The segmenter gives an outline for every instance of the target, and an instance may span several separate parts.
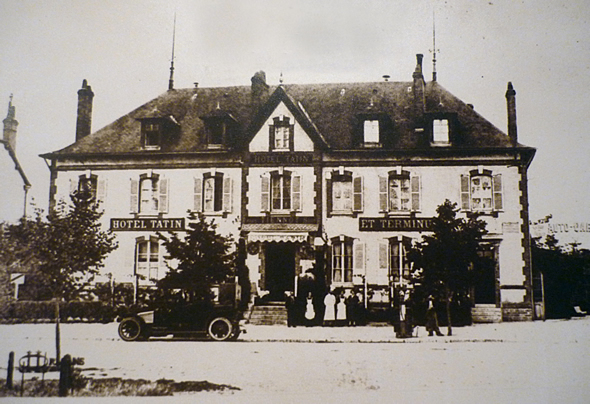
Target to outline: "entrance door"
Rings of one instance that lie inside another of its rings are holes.
[[[270,292],[268,298],[271,300],[284,300],[284,291],[294,291],[295,263],[296,244],[288,243],[267,243],[265,255],[265,269],[266,289]]]

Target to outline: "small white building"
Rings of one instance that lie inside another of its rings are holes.
[[[133,282],[139,273],[149,283],[165,274],[164,254],[154,232],[184,230],[187,211],[200,212],[216,221],[219,232],[242,242],[254,294],[279,299],[296,288],[296,278],[312,267],[327,286],[367,291],[369,308],[390,304],[396,289],[402,286],[408,266],[405,256],[406,247],[429,231],[438,206],[447,198],[461,206],[460,215],[478,211],[487,223],[486,250],[496,265],[476,283],[473,294],[474,320],[532,320],[534,315],[528,210],[527,171],[536,151],[517,142],[515,92],[510,82],[507,89],[508,135],[501,131],[435,81],[424,81],[421,54],[411,81],[269,86],[262,71],[254,75],[251,86],[212,88],[172,89],[94,133],[89,133],[93,94],[85,81],[79,93],[77,142],[61,150],[43,155],[51,167],[51,203],[64,199],[78,187],[91,187],[105,212],[104,225],[117,233],[119,248],[107,258],[105,273],[111,273],[120,282]]]

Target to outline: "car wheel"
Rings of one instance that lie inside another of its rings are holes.
[[[131,317],[123,319],[119,325],[118,330],[119,336],[125,341],[135,341],[143,339],[143,325],[141,321],[136,318]]]
[[[233,325],[227,318],[223,317],[217,317],[210,322],[207,330],[210,338],[217,341],[221,341],[228,340],[232,336],[234,329]]]

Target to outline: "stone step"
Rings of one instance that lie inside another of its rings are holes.
[[[266,305],[262,306],[254,306],[250,314],[248,322],[255,325],[272,325],[279,324],[283,325],[287,324],[287,313],[286,308],[282,305]]]

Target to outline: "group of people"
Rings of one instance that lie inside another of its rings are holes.
[[[363,302],[363,297],[360,292],[352,290],[340,290],[336,291],[329,291],[322,298],[314,295],[309,291],[304,300],[300,297],[296,296],[291,292],[286,292],[286,299],[285,299],[288,317],[288,326],[293,327],[299,325],[305,325],[309,326],[313,325],[336,326],[353,326],[364,324],[365,320],[365,308]]]

